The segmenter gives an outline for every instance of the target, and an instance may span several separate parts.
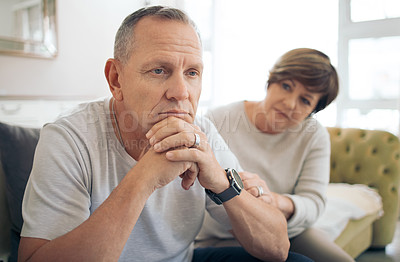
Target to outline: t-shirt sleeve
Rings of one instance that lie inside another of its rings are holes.
[[[90,197],[91,183],[88,168],[85,164],[85,157],[84,143],[82,143],[74,136],[72,131],[68,130],[64,127],[56,124],[48,124],[42,129],[38,145],[36,149],[32,171],[25,192],[22,208],[22,212],[24,221],[21,236],[40,238],[51,240],[67,233],[75,228],[87,219],[90,215],[90,208],[91,204]]]

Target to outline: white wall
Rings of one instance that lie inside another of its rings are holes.
[[[12,31],[12,25],[8,24],[7,21],[11,21],[12,17],[11,12],[14,1],[12,0],[1,0],[1,2],[0,7],[1,5],[0,12],[0,24],[2,25],[0,28],[0,35],[9,36],[13,36]]]
[[[51,60],[0,55],[0,95],[47,96],[63,96],[93,98],[108,95],[109,91],[103,71],[106,60],[113,55],[113,44],[116,31],[124,18],[144,4],[143,0],[116,0],[112,1],[106,0],[57,0],[58,39],[59,53],[55,59]]]

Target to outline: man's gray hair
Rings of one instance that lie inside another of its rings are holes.
[[[179,9],[162,6],[152,6],[148,7],[142,8],[136,11],[125,18],[117,32],[115,39],[114,48],[114,58],[118,60],[124,64],[128,61],[132,53],[134,45],[134,26],[138,23],[140,19],[150,16],[155,16],[163,19],[179,21],[192,26],[196,31],[200,40],[200,35],[196,26],[194,22],[190,19],[188,15]]]

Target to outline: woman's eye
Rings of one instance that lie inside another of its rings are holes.
[[[302,102],[307,105],[311,105],[310,101],[308,99],[304,98],[302,98]]]
[[[282,88],[285,90],[290,90],[290,85],[286,83],[282,83]]]

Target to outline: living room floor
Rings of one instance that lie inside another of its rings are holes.
[[[360,255],[356,260],[358,262],[400,262],[400,221],[398,221],[396,226],[396,230],[394,238],[391,244],[387,245],[385,250],[373,251],[375,250],[369,250]]]

